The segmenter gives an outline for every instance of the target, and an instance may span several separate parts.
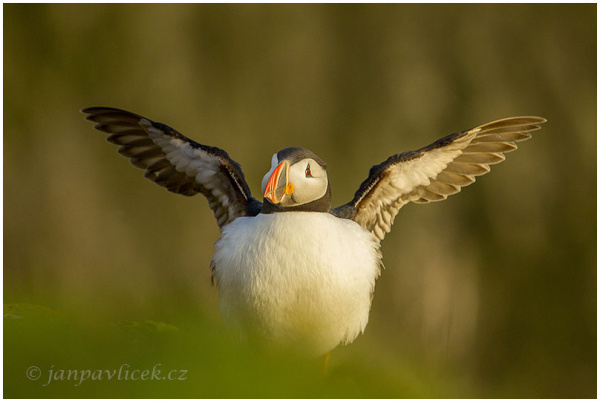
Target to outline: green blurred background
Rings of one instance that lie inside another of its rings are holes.
[[[596,5],[5,5],[4,10],[4,302],[9,304],[4,322],[4,394],[9,397],[112,396],[228,397],[596,397]],[[255,197],[274,152],[286,146],[306,146],[328,162],[335,206],[348,201],[372,165],[398,152],[419,148],[442,136],[492,120],[515,115],[541,115],[548,119],[542,130],[471,187],[441,203],[404,206],[382,245],[386,269],[378,282],[367,332],[350,345],[333,351],[329,377],[319,376],[318,364],[262,357],[231,339],[220,321],[217,290],[210,285],[209,263],[219,231],[202,196],[187,198],[172,194],[147,181],[77,111],[86,106],[120,107],[168,124],[197,141],[226,149],[242,166]],[[158,363],[166,368],[189,369],[188,381],[91,381],[76,387],[68,380],[47,385],[26,379],[25,368],[36,364],[46,376],[49,369],[114,369],[125,363],[144,370]]]

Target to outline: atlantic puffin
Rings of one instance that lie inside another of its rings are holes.
[[[389,231],[400,208],[409,202],[424,203],[444,200],[490,170],[490,166],[503,161],[506,153],[517,149],[516,143],[527,139],[547,120],[534,116],[505,118],[446,136],[418,150],[396,154],[372,168],[350,202],[336,208],[331,208],[331,190],[325,161],[307,149],[296,147],[283,148],[272,156],[271,167],[262,180],[262,203],[253,197],[240,166],[222,149],[197,143],[168,126],[127,111],[105,107],[92,107],[81,110],[100,132],[109,134],[107,141],[119,146],[118,153],[128,158],[133,165],[144,170],[145,177],[172,192],[188,196],[204,194],[214,214],[221,236],[216,242],[211,264],[212,280],[218,289],[220,309],[226,320],[249,335],[267,343],[295,350],[307,356],[327,356],[338,345],[351,343],[366,327],[376,282],[382,267],[380,243]]]

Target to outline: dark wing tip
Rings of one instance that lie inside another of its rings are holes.
[[[541,124],[547,122],[547,119],[543,117],[539,116],[518,116],[511,119],[513,119],[517,120],[517,119],[522,121],[525,123]]]
[[[90,114],[90,115],[97,114],[102,114],[110,111],[114,112],[116,111],[123,112],[123,110],[107,107],[87,107],[80,110],[81,113]]]
[[[126,111],[122,109],[110,107],[104,107],[94,106],[92,107],[87,107],[80,110],[80,112],[85,113],[92,113],[113,112],[121,112],[130,114],[134,114],[133,113]]]
[[[80,110],[80,112],[88,115],[84,118],[87,120],[96,122],[96,119],[109,118],[116,119],[121,118],[125,118],[144,119],[144,117],[131,112],[116,108],[108,107],[88,107]]]

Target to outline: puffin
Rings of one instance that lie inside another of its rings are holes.
[[[383,267],[380,244],[390,229],[399,210],[408,203],[426,203],[444,200],[490,171],[490,166],[503,161],[505,154],[518,148],[515,143],[529,139],[546,119],[534,116],[512,117],[494,121],[446,136],[418,150],[399,153],[374,166],[348,203],[332,209],[332,194],[325,161],[306,148],[288,147],[273,154],[270,168],[261,181],[262,202],[253,197],[240,166],[223,149],[198,143],[166,125],[127,111],[108,107],[91,107],[81,110],[99,131],[108,135],[107,141],[120,147],[116,150],[144,173],[144,177],[174,193],[189,196],[200,194],[206,197],[220,231],[210,266],[212,282],[218,289],[220,310],[226,321],[250,338],[309,357],[323,356],[325,364],[333,348],[353,342],[366,328],[377,279]]]

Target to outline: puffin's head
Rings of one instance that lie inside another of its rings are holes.
[[[264,197],[262,213],[267,213],[287,211],[300,211],[329,212],[331,205],[331,192],[326,171],[326,165],[324,161],[307,149],[296,147],[288,147],[273,155],[270,171],[264,177],[262,181],[262,190]]]

